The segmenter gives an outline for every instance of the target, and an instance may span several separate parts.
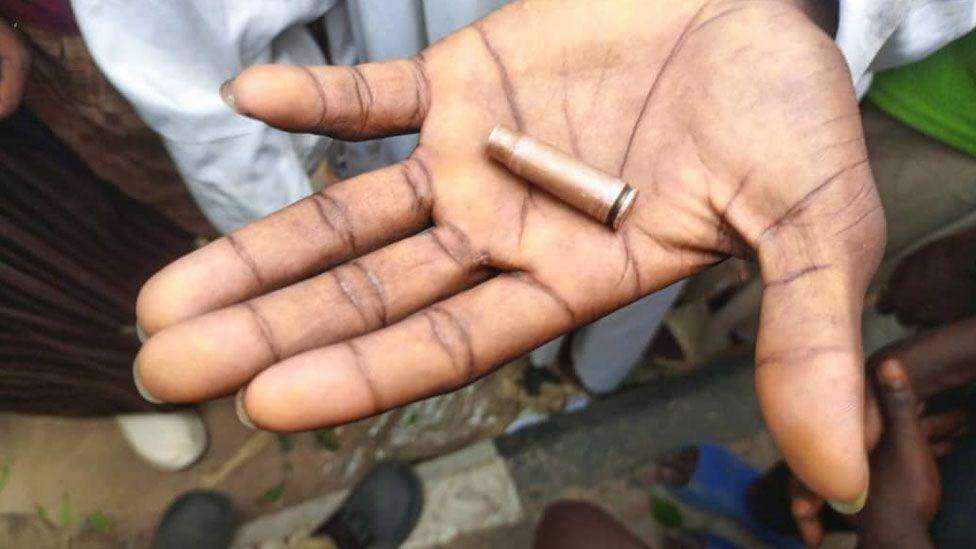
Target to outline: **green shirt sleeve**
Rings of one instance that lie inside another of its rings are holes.
[[[976,31],[972,31],[919,62],[876,74],[867,95],[869,100],[888,114],[923,133],[973,156],[976,156]]]

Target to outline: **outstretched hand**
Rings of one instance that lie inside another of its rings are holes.
[[[864,291],[884,248],[884,218],[872,179],[848,68],[830,38],[789,1],[761,0],[672,2],[637,0],[586,1],[522,0],[452,35],[412,59],[345,67],[253,66],[224,89],[238,111],[280,128],[357,139],[420,131],[419,145],[409,160],[339,183],[182,258],[151,278],[138,298],[139,323],[151,337],[138,356],[136,371],[147,391],[168,402],[193,402],[229,394],[246,385],[241,406],[256,425],[273,430],[297,430],[350,421],[465,385],[534,346],[735,254],[758,259],[765,285],[757,360],[757,389],[769,428],[790,465],[807,485],[828,498],[853,502],[867,489],[868,471],[863,438],[864,404],[859,322]],[[632,214],[616,234],[509,174],[485,155],[486,135],[499,122],[550,142],[642,190]]]

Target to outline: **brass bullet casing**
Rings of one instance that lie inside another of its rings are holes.
[[[541,141],[499,125],[495,127],[489,135],[487,148],[490,156],[505,165],[509,170],[614,230],[618,229],[633,207],[638,191],[620,179],[595,168]]]

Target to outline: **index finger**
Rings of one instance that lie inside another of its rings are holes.
[[[359,140],[415,132],[420,129],[430,105],[430,94],[423,58],[418,56],[413,58],[369,63],[353,66],[301,66],[263,65],[251,67],[221,87],[221,94],[239,113],[258,119],[286,131],[321,133],[348,140]]]

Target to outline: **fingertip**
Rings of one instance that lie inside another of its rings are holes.
[[[240,422],[246,427],[250,429],[257,429],[257,428],[247,411],[246,404],[246,397],[247,385],[238,390],[235,396],[235,411]]]
[[[813,517],[819,512],[820,505],[811,499],[806,497],[798,497],[800,496],[794,498],[791,504],[791,511],[795,519],[801,519]]]
[[[760,367],[756,373],[757,388],[764,417],[775,442],[795,475],[812,492],[822,497],[842,501],[850,501],[857,498],[868,484],[869,468],[865,447],[863,379],[854,368],[835,360],[824,360],[810,365],[791,364],[792,368],[780,368]]]
[[[907,372],[904,367],[899,361],[892,359],[887,359],[879,365],[876,375],[877,381],[876,385],[881,403],[881,413],[888,429],[904,429],[908,432],[918,430],[916,401]]]
[[[322,98],[323,94],[312,72],[307,67],[267,65],[256,65],[247,68],[238,75],[227,82],[221,89],[222,97],[238,114],[263,121],[273,126],[288,130],[311,129],[323,112]]]
[[[358,365],[351,363],[342,345],[321,348],[291,357],[261,372],[250,381],[246,394],[246,409],[250,420],[260,428],[277,431],[298,431],[330,426],[360,419],[374,414],[381,410],[376,394],[362,380]]]
[[[251,428],[282,432],[305,430],[321,426],[316,423],[309,423],[312,413],[303,401],[303,397],[290,390],[287,383],[279,383],[278,376],[274,375],[267,376],[262,373],[257,376],[236,394],[236,408],[240,422]]]
[[[869,489],[867,485],[865,485],[864,489],[859,495],[852,499],[846,500],[842,500],[828,499],[827,502],[832,509],[839,513],[849,515],[855,514],[861,511],[864,507],[867,501]]]
[[[798,453],[794,448],[788,455],[792,456],[796,473],[811,490],[815,494],[828,500],[853,504],[862,500],[867,490],[870,474],[869,465],[862,438],[852,437],[845,443],[840,440],[828,442],[811,442],[820,445],[801,448]]]
[[[221,85],[218,90],[220,97],[234,112],[244,116],[252,116],[250,109],[256,97],[260,97],[264,87],[263,83],[268,76],[269,70],[265,65],[256,65],[245,69],[237,75],[227,79]]]
[[[136,358],[133,362],[133,382],[140,396],[145,400],[153,404],[163,404],[163,401],[159,399],[149,392],[144,385],[139,368],[139,363]]]
[[[170,402],[195,402],[219,397],[231,394],[258,372],[272,364],[275,357],[249,309],[243,306],[232,306],[199,316],[161,330],[151,337],[141,348],[138,357],[145,385],[153,394]]]
[[[153,366],[156,362],[155,354],[156,352],[152,338],[142,345],[133,362],[133,380],[139,394],[146,400],[155,404],[159,404],[167,401],[160,393],[157,380],[153,372]]]
[[[900,391],[908,388],[908,376],[906,371],[898,359],[886,358],[879,366],[876,374],[878,381],[884,389],[891,391]]]
[[[784,449],[784,455],[789,458],[796,473],[815,495],[837,502],[846,502],[852,505],[862,500],[868,486],[870,471],[866,453],[863,450],[863,442],[858,439],[836,447],[831,447],[825,444],[818,446],[808,446],[798,452],[794,448]],[[818,512],[819,505],[804,503],[796,503],[798,512]]]
[[[135,324],[135,332],[138,340],[140,344],[144,344],[148,340],[148,336],[144,329],[140,325],[137,320]]]
[[[252,116],[252,107],[266,94],[270,91],[269,87],[279,76],[280,68],[272,65],[255,65],[245,69],[237,75],[227,80],[220,86],[219,91],[222,99],[237,113],[246,116]]]
[[[150,338],[140,349],[135,359],[134,376],[137,387],[144,398],[150,401],[179,403],[184,401],[178,391],[174,391],[174,379],[180,375],[168,355],[166,334],[162,332],[155,337]]]
[[[188,295],[187,281],[183,280],[179,273],[167,267],[154,275],[141,287],[136,302],[136,318],[137,325],[142,331],[144,337],[151,336],[166,327],[175,324],[184,319],[186,315],[182,310],[181,305],[191,300],[192,296]]]
[[[136,357],[140,382],[143,389],[156,398],[166,402],[177,403],[196,402],[220,396],[230,391],[221,386],[229,376],[224,372],[216,372],[213,365],[228,353],[221,348],[221,341],[212,341],[203,334],[198,334],[194,326],[178,325],[157,332],[144,343]]]
[[[258,290],[254,271],[241,261],[229,239],[225,236],[174,261],[153,275],[141,288],[136,303],[137,322],[150,338],[161,330],[200,315],[238,302],[253,295]]]
[[[232,86],[235,78],[232,77],[224,81],[220,86],[218,90],[219,95],[226,105],[236,112],[241,113],[237,109],[235,95]]]

